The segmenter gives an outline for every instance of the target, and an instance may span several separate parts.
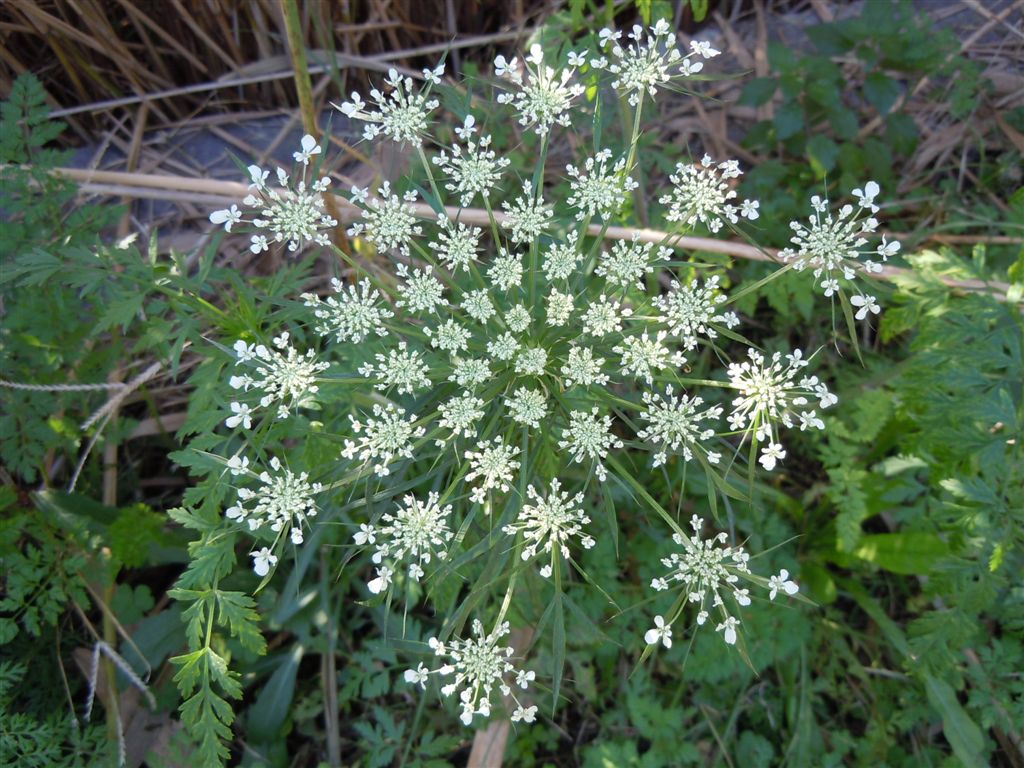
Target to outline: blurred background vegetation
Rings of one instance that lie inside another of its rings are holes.
[[[629,612],[605,623],[603,597],[581,589],[574,597],[581,609],[566,659],[567,702],[539,727],[468,732],[437,707],[422,708],[397,681],[403,668],[383,630],[387,606],[360,604],[354,568],[338,571],[332,551],[308,546],[285,584],[273,584],[257,598],[266,656],[226,633],[219,641],[242,676],[231,762],[248,765],[801,766],[1024,766],[1024,327],[1021,316],[1024,275],[1024,32],[1021,3],[1010,0],[919,2],[801,0],[601,1],[350,0],[299,3],[301,35],[312,79],[313,112],[335,150],[330,171],[346,187],[404,167],[396,151],[362,146],[327,105],[392,66],[418,71],[446,54],[451,75],[469,78],[489,72],[490,61],[539,40],[554,57],[599,27],[669,17],[685,38],[707,39],[724,52],[699,93],[664,99],[644,147],[664,175],[643,180],[653,190],[684,156],[736,157],[747,170],[741,195],[762,200],[760,242],[781,248],[811,194],[839,194],[874,178],[884,189],[883,228],[903,241],[901,265],[879,323],[860,339],[863,362],[840,357],[822,321],[828,305],[803,280],[784,278],[740,307],[756,341],[819,346],[840,402],[826,433],[802,436],[784,472],[759,486],[757,518],[737,521],[756,552],[793,537],[779,556],[818,606],[749,614],[751,668],[712,638],[700,637],[686,654],[661,655],[633,670],[646,619]],[[186,436],[203,430],[219,369],[200,365],[202,346],[259,322],[330,273],[315,256],[293,264],[212,233],[207,213],[225,200],[208,181],[242,178],[229,152],[246,164],[288,155],[303,126],[281,6],[270,0],[9,0],[0,7],[0,216],[0,378],[11,384],[108,386],[104,391],[0,390],[0,752],[27,766],[111,764],[120,742],[129,765],[185,765],[194,748],[178,721],[178,695],[167,660],[186,645],[181,607],[167,595],[188,564],[193,531],[164,513],[188,498],[189,475],[168,457]],[[654,538],[640,535],[618,554],[605,543],[587,554],[586,567],[620,605],[635,604],[656,553]],[[698,255],[728,268],[732,286],[751,285],[774,267],[718,254]],[[515,163],[530,165],[510,126],[494,140]],[[641,224],[660,221],[653,204],[633,212]],[[251,592],[252,576],[238,574],[231,586]],[[425,617],[412,616],[409,635],[423,635]],[[669,501],[679,489],[653,486],[650,492]]]

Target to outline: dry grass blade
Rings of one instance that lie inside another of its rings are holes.
[[[126,194],[135,189],[140,197],[160,197],[172,192],[205,195],[208,200],[224,203],[236,202],[248,193],[247,184],[172,176],[62,168],[52,171],[79,184],[83,192],[93,192],[116,185],[119,194]],[[635,235],[641,242],[666,243],[678,248],[715,253],[756,261],[776,261],[778,250],[762,249],[744,243],[693,236],[682,236],[659,230],[595,225],[589,226],[589,234],[612,240],[631,240]],[[1011,285],[1002,282],[941,277],[942,282],[952,288],[966,291],[987,293],[1004,302]],[[489,214],[485,209],[445,207],[447,217],[472,225],[489,226]],[[349,222],[359,217],[361,211],[344,197],[334,196],[339,206],[340,222]],[[872,277],[885,280],[910,274],[910,270],[896,267],[884,267]],[[413,204],[414,214],[426,220],[437,220],[437,213],[426,203]],[[495,212],[494,217],[500,224],[505,218],[501,212]]]
[[[63,116],[156,100],[173,100],[166,117],[155,111],[155,124],[211,106],[198,97],[207,88],[190,85],[231,79],[251,66],[273,61],[287,52],[276,0],[186,2],[173,0],[158,3],[158,15],[133,0],[8,0],[0,3],[0,31],[5,39],[0,51],[0,83],[10,83],[26,69],[39,75],[55,106],[64,106]],[[474,46],[484,59],[493,54],[493,45],[522,36],[524,28],[509,32],[507,8],[495,0],[471,4],[451,3],[447,0],[379,0],[363,3],[302,3],[299,31],[307,51],[328,51],[321,60],[337,67],[387,68],[396,65],[418,74],[430,56]],[[249,86],[237,94],[244,103],[275,103],[283,107],[294,105],[294,94],[279,81],[288,75],[234,83]],[[231,110],[236,104],[227,100],[213,108]],[[52,57],[39,57],[40,49],[52,50]],[[532,0],[533,11],[545,7],[537,0]],[[453,41],[452,28],[463,35]],[[84,118],[95,126],[96,117]]]

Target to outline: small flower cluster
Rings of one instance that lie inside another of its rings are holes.
[[[700,165],[679,163],[670,178],[672,188],[669,193],[661,197],[659,202],[669,207],[665,218],[671,222],[679,222],[691,228],[699,222],[706,226],[710,232],[717,233],[725,223],[736,225],[740,216],[752,220],[759,218],[759,201],[743,201],[738,208],[730,202],[738,196],[729,183],[742,175],[737,162],[730,160],[715,164],[710,156],[706,155],[702,159]]]
[[[514,653],[512,647],[500,645],[499,641],[511,631],[508,622],[501,623],[487,635],[480,620],[473,620],[473,638],[457,639],[445,644],[431,637],[428,644],[435,656],[444,662],[438,669],[430,670],[421,662],[416,669],[406,670],[404,677],[406,682],[425,688],[431,674],[449,681],[441,689],[442,696],[449,697],[458,690],[462,711],[460,718],[465,725],[470,725],[474,715],[489,716],[493,702],[491,697],[496,691],[513,699],[516,706],[511,716],[512,721],[530,723],[536,719],[537,707],[523,705],[514,693],[512,685],[506,681],[514,676],[515,686],[525,691],[536,677],[533,671],[517,670],[510,660]]]
[[[304,539],[303,528],[309,526],[309,520],[317,515],[317,507],[313,498],[323,490],[321,483],[310,483],[308,473],[296,474],[283,466],[277,457],[272,458],[269,465],[273,473],[264,471],[257,475],[249,469],[249,459],[235,456],[228,463],[228,468],[233,476],[255,477],[261,485],[255,490],[246,487],[238,488],[238,503],[228,508],[225,513],[226,517],[235,522],[246,523],[250,531],[257,531],[266,526],[278,536],[287,533],[293,544],[301,544]],[[265,555],[256,560],[257,575],[265,575],[267,571],[263,566],[268,562]]]
[[[657,467],[667,463],[669,451],[680,453],[685,461],[691,461],[694,455],[694,450],[698,450],[710,464],[719,464],[721,453],[708,450],[705,444],[715,436],[715,430],[702,422],[712,423],[721,417],[723,407],[715,405],[700,410],[705,403],[700,396],[691,397],[685,393],[678,396],[673,394],[673,387],[669,383],[663,395],[646,391],[641,395],[646,408],[640,415],[649,425],[637,433],[638,438],[648,441],[659,448],[653,456],[653,466]]]
[[[880,244],[871,251],[866,236],[875,233],[879,225],[875,215],[880,209],[874,202],[881,189],[876,182],[870,181],[862,188],[854,189],[852,193],[858,200],[857,206],[846,204],[833,216],[828,200],[816,195],[811,198],[812,214],[807,224],[796,221],[789,223],[795,235],[790,239],[793,246],[780,252],[781,259],[793,264],[795,271],[810,270],[818,286],[826,297],[831,297],[840,291],[840,281],[852,283],[860,270],[869,275],[880,273],[884,262],[900,251],[899,241],[889,241],[883,234]],[[859,291],[849,299],[852,305],[858,308],[855,319],[862,320],[870,314],[878,314],[880,310],[875,297]]]
[[[514,89],[497,95],[497,102],[505,104],[511,104],[519,114],[519,123],[525,127],[532,127],[540,137],[546,135],[554,125],[566,126],[570,124],[569,110],[574,100],[585,92],[582,84],[570,82],[576,68],[572,65],[560,71],[545,64],[542,47],[534,43],[524,61],[525,66],[521,69],[517,57],[507,61],[503,55],[495,58],[495,73],[498,78],[507,80]]]
[[[258,232],[251,237],[250,250],[257,255],[269,248],[268,233],[274,242],[286,243],[289,251],[297,251],[310,242],[324,247],[329,244],[327,233],[339,223],[326,212],[323,196],[330,184],[330,179],[325,177],[309,183],[305,175],[312,157],[322,151],[311,135],[304,135],[301,140],[301,149],[294,154],[294,159],[302,165],[301,177],[294,184],[285,169],[277,168],[276,175],[281,192],[266,183],[270,173],[256,165],[248,166],[251,183],[243,204],[249,211],[245,214],[235,204],[229,209],[214,211],[209,218],[212,223],[223,226],[228,233],[232,228],[243,222],[267,233]]]
[[[396,563],[408,560],[407,576],[417,582],[424,576],[423,566],[429,564],[433,558],[443,560],[448,556],[444,546],[452,539],[453,534],[446,523],[452,512],[452,505],[440,506],[438,493],[432,491],[424,503],[412,495],[407,495],[395,514],[385,513],[381,519],[384,524],[379,526],[363,524],[354,536],[356,545],[374,544],[376,548],[372,558],[373,562],[378,565],[377,577],[368,583],[369,592],[377,594],[385,590],[391,581]],[[387,558],[389,565],[380,565]]]
[[[626,201],[629,194],[638,187],[638,183],[626,174],[626,158],[619,158],[614,165],[608,166],[612,155],[611,150],[605,149],[586,160],[582,169],[570,164],[565,167],[570,179],[571,194],[567,203],[577,210],[576,216],[578,220],[588,219],[594,216],[605,218],[618,212]]]
[[[716,308],[728,299],[719,289],[719,276],[715,275],[708,279],[702,287],[695,278],[687,287],[682,287],[678,281],[672,280],[669,294],[655,297],[653,304],[661,313],[660,319],[668,328],[671,334],[679,337],[686,351],[696,349],[699,336],[714,340],[718,335],[713,324],[721,324],[728,328],[733,328],[740,323],[738,316],[733,312],[718,313]]]
[[[417,420],[415,416],[406,417],[405,409],[390,403],[383,406],[376,403],[372,407],[373,416],[367,417],[365,423],[350,415],[352,430],[358,437],[354,439],[346,439],[341,454],[344,458],[351,459],[357,458],[365,464],[373,461],[373,472],[380,477],[384,477],[390,474],[389,464],[398,458],[413,459],[413,442],[425,435],[424,427],[415,425]]]
[[[314,309],[313,314],[320,322],[313,327],[317,333],[325,337],[333,335],[337,343],[349,341],[359,344],[374,334],[380,337],[388,335],[385,322],[394,315],[383,303],[379,292],[371,287],[369,281],[365,279],[358,284],[345,286],[335,277],[331,285],[338,296],[329,296],[325,301],[314,294],[306,293],[302,295],[305,305]]]
[[[390,182],[384,181],[376,195],[371,196],[369,190],[352,187],[350,201],[358,207],[362,207],[364,220],[353,224],[347,231],[348,237],[357,237],[361,235],[381,251],[395,250],[408,258],[410,244],[414,237],[422,234],[422,227],[416,224],[416,217],[411,204],[416,202],[418,195],[415,191],[408,191],[401,198],[391,190]]]
[[[523,561],[533,559],[539,552],[550,553],[551,559],[540,570],[541,577],[551,577],[557,552],[565,559],[571,558],[567,542],[574,537],[579,538],[584,549],[591,549],[597,543],[590,535],[583,532],[583,526],[590,524],[590,519],[580,507],[584,494],[578,493],[574,496],[562,491],[560,482],[556,479],[551,482],[551,493],[545,498],[531,484],[527,490],[527,495],[534,503],[523,505],[517,520],[502,529],[505,534],[512,536],[521,531],[526,544],[521,555]]]
[[[700,534],[705,520],[695,515],[691,519],[692,535],[673,534],[673,542],[682,549],[662,559],[661,563],[668,571],[665,575],[652,579],[651,587],[657,591],[666,591],[674,584],[678,584],[684,592],[686,601],[697,608],[696,622],[698,626],[704,625],[713,614],[717,615],[716,631],[721,632],[726,643],[732,646],[737,641],[740,622],[736,608],[730,613],[726,598],[738,608],[749,606],[751,602],[749,589],[740,585],[741,581],[758,584],[749,567],[749,556],[742,546],[731,547],[726,545],[728,538],[724,531],[709,539],[702,539]],[[655,627],[645,633],[645,641],[649,644],[661,643],[667,648],[671,648],[671,625],[682,609],[667,623],[663,616],[655,616]],[[784,570],[769,581],[770,599],[774,599],[779,590],[793,596],[798,590],[798,585],[788,579],[788,572]]]
[[[638,106],[644,95],[655,97],[659,88],[669,83],[674,76],[688,77],[699,73],[703,68],[703,60],[720,54],[706,42],[693,41],[690,53],[684,56],[676,46],[676,37],[666,20],[660,19],[654,26],[647,30],[636,24],[626,36],[629,42],[623,45],[621,32],[606,28],[601,30],[600,39],[602,46],[608,49],[612,58],[611,64],[604,59],[591,60],[590,64],[596,68],[606,67],[613,76],[612,87],[627,95],[630,105]]]
[[[758,460],[769,472],[786,454],[777,431],[778,423],[790,429],[798,421],[800,430],[815,429],[823,430],[825,426],[817,411],[809,407],[811,400],[816,399],[822,411],[839,401],[816,376],[804,376],[797,380],[797,376],[809,363],[798,349],[784,357],[776,351],[767,363],[763,354],[750,348],[747,360],[740,363],[731,363],[728,368],[730,383],[739,393],[732,403],[733,409],[728,421],[733,429],[751,431],[758,442],[767,441]]]
[[[423,91],[415,92],[411,78],[401,76],[394,67],[388,71],[385,81],[386,93],[375,88],[370,91],[370,96],[376,103],[376,109],[370,110],[358,92],[353,92],[349,100],[336,107],[347,117],[365,122],[363,137],[370,142],[382,134],[399,143],[405,143],[420,146],[428,129],[429,114],[440,105],[437,100],[428,97],[429,87],[439,83],[445,69],[442,65],[432,70],[424,70],[423,74],[428,87]]]
[[[307,407],[313,403],[319,387],[316,383],[318,374],[330,368],[328,363],[317,361],[313,349],[301,355],[290,343],[290,336],[286,331],[273,339],[272,348],[262,344],[248,344],[240,339],[235,344],[236,364],[248,372],[234,375],[229,380],[230,388],[248,393],[252,391],[262,395],[258,406],[265,408],[278,402],[277,418],[287,418],[295,408]],[[225,422],[230,429],[240,425],[247,429],[251,428],[254,411],[248,404],[233,401],[230,406],[233,413]]]
[[[448,178],[445,187],[448,191],[459,196],[461,206],[469,206],[477,195],[487,196],[501,178],[501,172],[512,162],[506,157],[499,157],[491,148],[492,136],[484,135],[477,139],[472,138],[475,129],[475,117],[470,115],[465,118],[463,129],[457,130],[465,145],[454,144],[449,150],[443,150],[431,160]]]

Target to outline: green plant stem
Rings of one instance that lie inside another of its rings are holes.
[[[327,576],[328,568],[326,559],[322,550],[320,556],[320,598],[327,615],[326,640],[326,648],[323,657],[323,669],[322,682],[325,702],[324,711],[328,764],[333,768],[342,765],[339,724],[336,658],[337,630],[335,619],[336,613],[331,610],[329,585]]]

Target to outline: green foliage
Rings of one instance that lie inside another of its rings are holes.
[[[947,30],[939,30],[907,0],[880,0],[863,4],[860,15],[812,26],[806,30],[815,51],[804,55],[779,42],[769,43],[770,76],[752,79],[744,85],[739,104],[759,107],[772,103],[773,117],[754,126],[743,142],[751,149],[773,157],[781,147],[780,163],[764,163],[750,170],[744,186],[750,195],[763,200],[767,226],[781,222],[772,234],[786,238],[785,222],[802,215],[808,188],[819,194],[824,185],[828,190],[851,189],[870,177],[889,190],[901,181],[896,160],[910,156],[921,137],[913,118],[901,109],[924,81],[950,84],[950,90],[935,97],[947,100],[953,115],[961,120],[975,109],[985,88],[978,65],[959,56],[959,41]],[[864,111],[881,122],[880,131],[862,131]]]
[[[4,316],[0,332],[0,358],[4,359],[3,375],[5,379],[38,384],[66,383],[68,370],[77,370],[86,381],[103,381],[110,363],[108,350],[88,348],[88,326],[81,323],[81,313],[89,311],[79,303],[76,292],[54,277],[67,257],[87,255],[99,231],[114,220],[115,210],[89,205],[66,211],[76,192],[73,185],[51,174],[68,156],[45,146],[61,133],[64,125],[47,119],[46,97],[38,80],[28,74],[15,81],[9,100],[0,104],[0,195],[3,199],[4,223],[0,230],[0,253],[3,259],[0,288]],[[76,441],[74,422],[65,418],[53,393],[0,389],[0,457],[9,470],[34,483],[50,451],[72,449]],[[15,284],[15,273],[34,264],[34,279]]]
[[[26,665],[5,660],[0,662],[0,753],[3,757],[5,764],[28,768],[82,768],[99,765],[112,757],[104,744],[102,730],[94,726],[79,724],[65,708],[40,712],[29,706],[31,695],[25,696],[22,692],[33,687],[26,684]]]
[[[9,486],[1,488],[6,499],[0,506],[0,613],[0,646],[13,641],[22,631],[37,639],[48,628],[53,627],[63,614],[70,600],[86,606],[90,603],[78,574],[88,562],[83,552],[68,545],[54,528],[47,524],[34,510],[20,509]]]

